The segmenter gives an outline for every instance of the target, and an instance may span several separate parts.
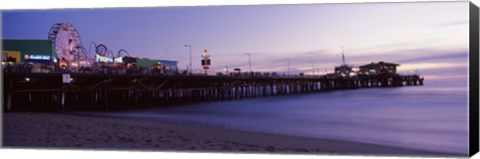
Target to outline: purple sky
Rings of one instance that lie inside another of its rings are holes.
[[[345,4],[291,5],[238,6],[137,8],[123,9],[40,10],[32,11],[2,11],[2,38],[15,39],[46,39],[50,28],[54,23],[65,22],[73,24],[80,33],[84,45],[88,48],[89,42],[103,43],[115,52],[125,48],[132,56],[178,60],[180,70],[185,69],[188,62],[188,49],[183,48],[184,44],[191,44],[193,49],[193,69],[200,69],[200,54],[205,49],[209,50],[212,60],[212,72],[221,72],[226,65],[231,69],[237,67],[248,71],[248,58],[243,52],[252,53],[252,71],[275,71],[282,73],[287,71],[286,57],[290,59],[291,73],[303,72],[312,74],[312,62],[323,73],[325,68],[332,72],[333,67],[339,64],[343,45],[348,64],[359,65],[375,61],[401,62],[400,72],[408,73],[415,68],[428,79],[440,79],[446,77],[466,78],[468,73],[468,2],[429,2],[427,3],[391,3]]]

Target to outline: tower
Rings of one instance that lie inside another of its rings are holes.
[[[209,68],[211,63],[210,62],[210,55],[209,55],[207,50],[204,50],[204,51],[201,56],[202,56],[201,65],[202,65],[204,70],[205,70],[205,74],[208,75],[208,72],[207,72]]]

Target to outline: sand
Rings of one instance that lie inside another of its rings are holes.
[[[3,146],[10,148],[75,149],[118,150],[165,151],[223,152],[233,152],[240,153],[244,152],[267,153],[291,153],[314,154],[356,154],[379,155],[434,156],[450,156],[453,154],[445,154],[369,144],[325,139],[319,139],[268,134],[237,131],[208,127],[197,126],[192,124],[165,122],[157,122],[117,118],[94,117],[75,114],[27,113],[3,113]]]

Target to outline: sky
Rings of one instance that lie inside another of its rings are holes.
[[[30,10],[2,11],[2,39],[47,39],[49,29],[54,23],[65,22],[73,24],[80,34],[83,45],[88,49],[91,42],[105,45],[114,52],[124,48],[132,56],[176,60],[181,71],[186,69],[189,62],[189,50],[183,46],[188,43],[192,46],[193,70],[200,70],[201,52],[206,49],[211,54],[212,64],[210,72],[223,72],[225,67],[248,70],[248,57],[243,53],[251,53],[252,71],[287,73],[287,58],[290,64],[290,72],[294,74],[302,72],[306,74],[332,72],[334,67],[341,64],[342,45],[348,65],[358,66],[376,61],[400,63],[399,72],[406,74],[411,73],[415,70],[427,79],[461,78],[466,80],[468,73],[468,2],[380,3],[348,4],[275,5],[243,6],[164,7],[148,8]]]

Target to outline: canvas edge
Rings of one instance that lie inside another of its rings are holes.
[[[4,126],[3,120],[3,116],[5,105],[4,98],[3,100],[4,96],[2,95],[0,95],[1,106],[0,117],[0,148],[3,148],[4,129],[3,124]],[[3,10],[0,10],[0,46],[0,50],[3,50],[3,14]],[[3,95],[4,89],[3,75],[3,67],[1,64],[0,67],[2,70],[1,72],[0,70],[0,84],[1,82],[0,88],[0,92],[1,90]]]
[[[469,39],[469,101],[469,155],[470,157],[474,155],[479,152],[479,98],[480,98],[479,93],[479,67],[480,69],[479,60],[480,60],[479,55],[479,10],[478,6],[471,2],[469,2],[469,30],[470,34]],[[0,148],[4,148],[3,145],[3,117],[4,110],[0,111]],[[3,38],[2,33],[2,22],[2,13],[10,10],[5,10],[1,9],[0,12],[0,38]],[[3,71],[0,71],[0,82],[2,83],[0,89],[3,93],[5,87],[3,84]],[[4,109],[3,98],[0,94],[0,101],[2,101],[2,109]],[[0,51],[4,45],[0,40]],[[113,9],[111,8],[94,8],[97,9]],[[153,6],[156,7],[169,7],[167,6]],[[188,6],[179,6],[182,7],[190,7]]]
[[[479,27],[479,9],[474,3],[470,2],[469,5],[469,30],[470,34],[469,39],[470,46],[469,47],[469,64],[469,97],[469,155],[470,157],[476,154],[479,150],[479,88]]]

